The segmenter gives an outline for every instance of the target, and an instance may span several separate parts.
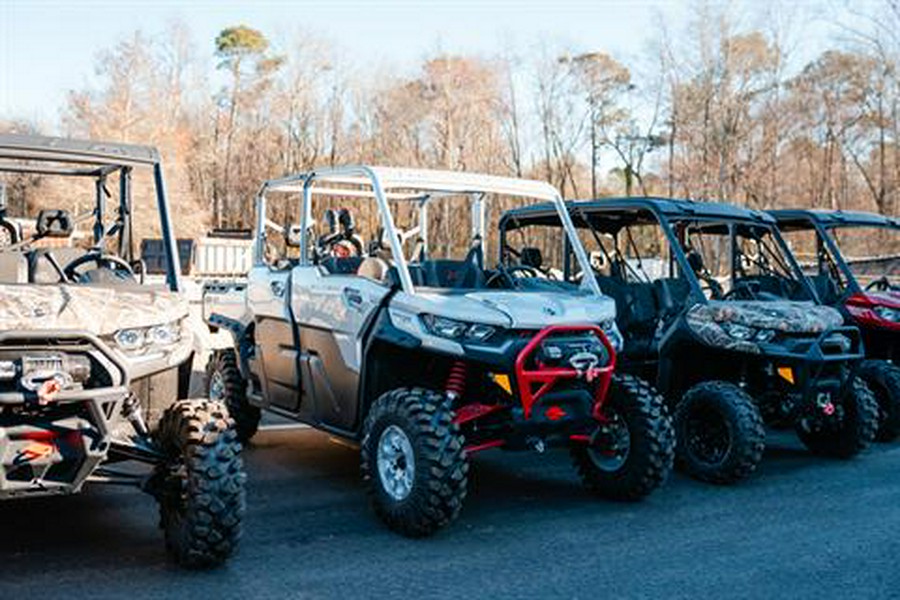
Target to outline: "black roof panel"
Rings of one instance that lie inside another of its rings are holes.
[[[671,218],[685,218],[704,217],[770,224],[774,224],[775,220],[772,216],[763,211],[749,209],[731,204],[656,197],[628,197],[626,198],[608,198],[593,200],[568,201],[566,204],[575,209],[590,213],[595,211],[606,212],[650,211]],[[533,223],[540,222],[541,217],[551,217],[551,213],[555,214],[555,207],[546,203],[523,207],[509,211],[504,216],[503,221],[512,219],[529,221]]]
[[[788,227],[801,227],[806,223],[818,222],[825,226],[858,225],[883,226],[900,227],[900,219],[874,213],[855,211],[827,210],[819,209],[780,209],[769,211],[781,225]]]

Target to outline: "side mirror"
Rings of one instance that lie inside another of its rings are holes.
[[[286,226],[284,232],[285,244],[289,247],[300,247],[302,235],[302,229],[300,225],[292,224]]]
[[[64,210],[42,210],[38,215],[36,226],[36,232],[39,237],[52,237],[57,238],[68,237],[74,232],[74,223],[68,211]]]

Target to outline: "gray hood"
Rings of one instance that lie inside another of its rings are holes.
[[[418,313],[427,313],[465,321],[483,323],[516,329],[537,329],[556,324],[597,324],[615,319],[615,302],[610,298],[584,293],[523,292],[509,291],[474,291],[462,294],[443,294],[421,293],[397,299],[397,306]]]

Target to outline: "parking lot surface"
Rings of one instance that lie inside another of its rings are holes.
[[[3,504],[0,508],[0,598],[77,597],[110,598],[574,598],[827,598],[900,598],[900,446],[878,446],[855,461],[837,462],[812,458],[790,435],[774,434],[760,474],[737,487],[713,487],[676,475],[667,486],[639,505],[597,501],[580,487],[564,451],[541,455],[490,452],[476,458],[467,502],[458,522],[432,539],[408,540],[388,532],[369,510],[358,477],[357,453],[310,429],[278,427],[262,432],[244,454],[250,475],[249,512],[240,553],[225,567],[209,572],[185,572],[166,561],[153,499],[130,489],[94,487],[81,496]]]

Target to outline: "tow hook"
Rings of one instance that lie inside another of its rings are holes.
[[[831,395],[827,393],[819,393],[818,395],[816,404],[826,416],[832,416],[835,412],[835,408],[834,404],[831,399]]]

